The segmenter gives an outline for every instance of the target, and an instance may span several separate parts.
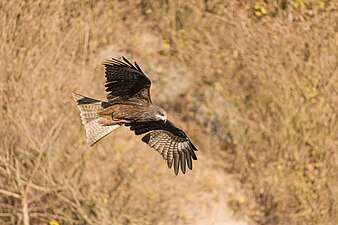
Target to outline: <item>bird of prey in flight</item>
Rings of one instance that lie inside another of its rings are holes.
[[[116,59],[107,60],[104,62],[106,82],[105,86],[108,93],[107,98],[108,101],[103,101],[97,100],[74,93],[72,94],[80,110],[80,115],[86,131],[87,138],[87,142],[90,147],[113,131],[121,126],[126,126],[137,135],[143,135],[142,141],[146,143],[152,148],[159,152],[166,161],[169,168],[174,167],[174,171],[177,176],[180,167],[183,174],[186,172],[186,166],[192,170],[192,160],[198,160],[195,154],[196,148],[184,132],[167,119],[167,114],[165,110],[151,102],[150,91],[151,82],[136,63],[134,65],[123,57],[124,62]]]

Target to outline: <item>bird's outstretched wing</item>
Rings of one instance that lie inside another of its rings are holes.
[[[106,82],[105,86],[108,93],[107,97],[108,101],[112,103],[116,102],[132,100],[133,101],[143,101],[151,103],[150,92],[151,81],[149,79],[143,72],[137,64],[134,65],[127,60],[127,59],[123,57],[124,62],[116,59],[106,60],[103,64],[105,67],[105,72]]]
[[[146,134],[142,139],[142,141],[148,144],[152,148],[159,152],[162,156],[167,162],[168,167],[171,168],[174,164],[174,171],[177,176],[180,167],[184,175],[187,165],[189,169],[192,169],[192,160],[197,160],[197,158],[194,151],[197,151],[196,147],[195,147],[184,132],[180,129],[176,127],[169,121],[165,123],[162,121],[155,121],[153,122],[134,122],[126,123],[125,126],[130,127],[130,130],[134,131],[136,135]]]

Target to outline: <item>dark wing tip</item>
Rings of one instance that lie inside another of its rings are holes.
[[[102,62],[102,65],[107,66],[117,66],[126,65],[125,63],[120,60],[119,60],[115,58],[110,58],[112,59],[107,59]]]
[[[139,70],[123,56],[122,57],[123,61],[120,60],[115,58],[107,59],[103,61],[102,65],[106,66],[104,67],[115,66],[120,66],[127,67],[137,70]]]
[[[190,140],[189,143],[189,144],[194,151],[198,151],[198,150]]]
[[[185,174],[186,170],[186,162],[185,153],[183,152],[179,152],[180,156],[180,160],[181,168],[182,173]]]
[[[169,169],[171,169],[173,164],[173,159],[171,160],[167,160],[167,165]]]
[[[143,137],[142,140],[144,142],[148,144],[150,140],[150,133],[149,133]]]
[[[173,157],[174,163],[174,170],[176,175],[177,175],[179,171],[180,159],[179,153],[177,151],[176,155],[174,152],[174,159]]]
[[[188,150],[189,148],[189,152],[193,160],[197,160],[197,157],[194,151],[198,151],[196,147],[193,145],[191,141],[188,142],[189,145]]]
[[[122,57],[122,58],[128,65],[137,70],[141,73],[144,74],[143,72],[136,62],[133,63],[136,65],[134,65],[127,59],[123,56]]]
[[[177,167],[177,170],[175,166],[174,170],[176,177],[178,175],[179,169]]]
[[[129,60],[127,60],[123,55],[122,58],[127,64],[133,68],[135,68],[132,63],[129,62]]]
[[[198,160],[196,155],[193,151],[191,155],[191,156],[193,160]]]
[[[192,161],[190,155],[186,155],[186,159],[187,163],[189,169],[192,170]]]
[[[138,70],[140,72],[143,74],[145,74],[143,72],[136,62],[135,61],[135,66]]]

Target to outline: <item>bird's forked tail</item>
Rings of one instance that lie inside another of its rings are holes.
[[[121,126],[119,125],[103,126],[100,122],[101,118],[97,115],[97,110],[102,109],[102,103],[105,103],[104,102],[90,98],[74,93],[73,92],[73,96],[80,110],[80,114],[83,125],[84,124],[86,132],[87,140],[87,144],[91,147],[100,140],[119,127]]]

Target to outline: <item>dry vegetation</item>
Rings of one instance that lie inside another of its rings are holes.
[[[338,88],[338,5],[336,1],[320,0],[228,1],[143,1],[0,1],[0,117],[0,224],[145,224],[192,224],[204,207],[213,209],[212,204],[226,198],[229,205],[240,218],[247,218],[254,224],[338,224],[338,126],[337,122]],[[195,169],[186,175],[175,177],[157,155],[126,130],[119,130],[91,150],[86,146],[84,130],[80,122],[78,111],[71,97],[73,91],[104,99],[102,59],[122,55],[137,61],[154,81],[153,98],[162,104],[187,131],[200,149]],[[228,188],[235,187],[229,177],[231,173],[243,190],[229,194]],[[172,81],[176,88],[168,90]],[[207,219],[203,224],[212,224]]]

